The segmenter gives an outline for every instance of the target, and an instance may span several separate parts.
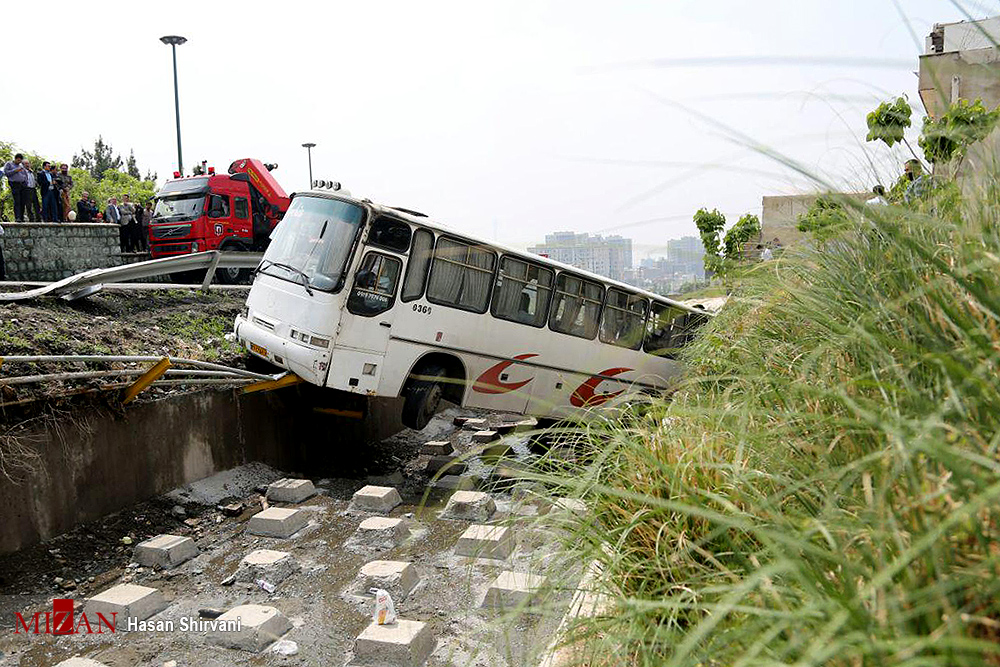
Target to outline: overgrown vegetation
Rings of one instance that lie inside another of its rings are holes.
[[[671,400],[631,405],[617,422],[590,421],[577,432],[579,458],[573,463],[555,452],[538,469],[551,494],[584,497],[592,511],[569,522],[559,558],[547,562],[547,572],[574,571],[570,566],[596,561],[604,568],[597,590],[608,596],[599,614],[576,623],[577,664],[721,666],[778,665],[903,666],[1000,664],[1000,382],[1000,181],[994,176],[977,198],[940,217],[936,190],[920,209],[877,207],[855,216],[823,250],[804,249],[748,271],[733,299],[685,355],[691,376]],[[555,578],[552,589],[576,585],[576,578]]]

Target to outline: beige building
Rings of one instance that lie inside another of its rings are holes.
[[[925,54],[920,57],[918,91],[928,116],[938,118],[950,104],[960,99],[973,101],[980,98],[988,109],[1000,105],[1000,50],[996,46],[1000,41],[1000,16],[978,21],[967,21],[936,25],[926,41]]]
[[[764,243],[773,245],[776,238],[781,246],[795,245],[804,241],[807,235],[797,229],[798,220],[823,193],[813,193],[809,194],[769,196],[762,197],[761,236]],[[870,193],[862,192],[836,195],[855,198],[861,201],[865,201],[874,195]]]

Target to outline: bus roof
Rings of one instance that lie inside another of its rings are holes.
[[[424,227],[499,250],[504,254],[512,255],[559,270],[565,271],[656,300],[667,303],[678,308],[694,313],[714,316],[711,312],[692,307],[665,296],[567,264],[493,241],[486,240],[436,221],[432,218],[408,209],[378,204],[366,198],[360,198],[343,192],[319,189],[293,193],[292,198],[305,195],[345,200],[369,206],[379,213],[400,218],[414,225]]]

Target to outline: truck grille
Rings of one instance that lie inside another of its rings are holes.
[[[188,236],[191,230],[191,224],[186,225],[164,226],[157,226],[152,228],[152,234],[153,238],[180,238]]]
[[[190,252],[191,244],[189,243],[177,243],[173,244],[154,245],[152,249],[156,254],[169,253],[186,253]]]

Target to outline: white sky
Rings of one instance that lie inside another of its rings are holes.
[[[255,157],[281,165],[275,175],[289,193],[308,185],[305,141],[313,141],[314,177],[340,180],[346,188],[382,203],[421,210],[458,229],[524,247],[557,230],[620,233],[635,239],[636,260],[662,252],[666,239],[696,233],[690,217],[699,206],[719,207],[733,223],[744,211],[759,213],[761,196],[816,189],[777,162],[758,153],[750,141],[780,152],[841,187],[872,187],[871,159],[888,182],[904,153],[892,154],[881,144],[864,144],[865,113],[890,95],[908,94],[917,127],[923,112],[916,90],[917,58],[932,24],[966,18],[949,0],[899,0],[905,19],[891,0],[816,0],[482,1],[187,2],[164,3],[83,2],[4,3],[5,50],[0,138],[66,160],[101,134],[125,157],[133,147],[141,168],[158,171],[161,181],[177,168],[170,49],[157,40],[163,34],[184,34],[190,41],[178,49],[183,147],[186,170],[204,158],[222,170],[235,158]],[[963,4],[976,19],[999,11],[983,2]],[[49,70],[42,63],[43,46],[52,55]]]

